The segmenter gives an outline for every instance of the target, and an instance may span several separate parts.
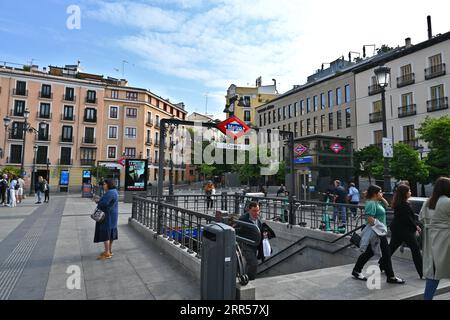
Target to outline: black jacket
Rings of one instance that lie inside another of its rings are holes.
[[[257,225],[260,231],[259,237],[256,237],[249,232],[248,233],[248,228],[242,227],[237,229],[236,232],[237,235],[253,240],[257,240],[258,244],[254,249],[256,255],[257,250],[257,259],[264,259],[262,242],[263,240],[263,233],[266,232],[268,233],[268,238],[271,239],[276,237],[274,232],[266,223],[262,223],[260,219],[257,220]],[[239,220],[249,223],[254,223],[250,218],[249,212],[239,217]]]
[[[392,232],[403,233],[415,233],[417,229],[417,223],[415,219],[415,215],[409,203],[405,202],[401,202],[394,210],[394,217],[392,222],[390,228]]]

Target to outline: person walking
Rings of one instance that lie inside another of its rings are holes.
[[[388,207],[388,203],[383,196],[382,190],[379,186],[373,185],[368,188],[366,195],[367,200],[365,206],[366,225],[365,229],[373,226],[382,224],[386,229],[386,208]],[[391,258],[387,236],[379,236],[377,232],[376,237],[378,238],[381,251],[383,264],[386,274],[388,283],[400,284],[404,284],[405,281],[395,276],[392,265]],[[368,279],[362,274],[362,270],[365,264],[375,255],[371,245],[368,245],[364,253],[361,254],[357,260],[352,272],[352,276],[356,279],[364,281]],[[366,229],[371,232],[373,230]]]
[[[118,198],[119,196],[113,180],[105,178],[103,186],[104,193],[102,197],[96,200],[98,209],[102,210],[105,214],[105,219],[100,223],[96,222],[94,238],[94,243],[104,242],[104,252],[97,257],[97,260],[111,259],[113,255],[112,249],[113,241],[118,240]]]
[[[348,193],[349,203],[356,206],[359,204],[360,200],[360,195],[359,191],[356,187],[354,183],[350,183],[350,187]],[[357,213],[357,208],[353,207],[349,209],[352,213],[353,218],[355,218]]]
[[[16,207],[17,202],[16,197],[17,190],[19,186],[17,180],[17,176],[13,175],[11,180],[9,190],[10,194],[9,207]]]
[[[23,194],[25,183],[25,182],[22,177],[23,176],[19,176],[18,181],[17,179],[18,184],[17,195],[17,201],[19,204],[22,203],[24,192]]]
[[[432,194],[429,200],[425,202],[421,210],[419,218],[424,225],[423,236],[423,269],[426,280],[424,295],[424,300],[432,300],[434,296],[441,279],[450,279],[450,178],[438,178],[435,184]]]
[[[345,228],[347,223],[347,214],[345,205],[344,205],[347,201],[347,193],[339,180],[336,180],[334,183],[335,188],[333,192],[335,196],[335,203],[339,204],[341,205],[335,205],[334,208],[333,218],[336,225],[338,223],[338,219],[339,211],[341,214],[341,224],[338,228]]]
[[[44,184],[44,193],[45,197],[44,198],[44,202],[48,203],[49,201],[49,185],[46,179],[43,180]]]
[[[7,200],[8,179],[6,178],[8,178],[6,174],[3,174],[2,178],[0,180],[0,191],[1,203],[3,206],[7,206],[9,202]]]
[[[407,244],[411,251],[415,267],[420,278],[422,279],[423,275],[423,268],[422,257],[417,239],[417,235],[421,232],[421,230],[414,218],[415,215],[408,200],[411,196],[410,188],[405,183],[398,186],[393,198],[392,207],[394,210],[394,218],[390,225],[391,235],[391,239],[389,245],[389,249],[391,257],[404,241]],[[383,261],[380,258],[379,265],[381,271],[384,271]]]
[[[215,187],[212,181],[208,181],[208,182],[204,189],[206,197],[207,209],[213,208],[213,201],[212,197],[214,193],[215,195]]]
[[[282,184],[281,183],[280,187],[277,192],[277,196],[278,198],[280,194],[284,196],[286,191],[286,189],[284,185]]]
[[[42,197],[44,193],[44,180],[42,176],[39,176],[38,178],[38,182],[36,183],[35,190],[37,197],[37,202],[34,204],[41,204],[42,202]]]

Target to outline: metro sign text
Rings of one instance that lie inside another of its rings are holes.
[[[218,124],[217,127],[220,131],[227,135],[231,137],[235,140],[247,133],[250,129],[250,127],[237,117],[234,116]]]
[[[345,148],[341,147],[343,146],[337,143],[336,143],[332,145],[331,144],[330,149],[337,154]]]
[[[304,146],[300,144],[301,145],[299,145],[293,150],[299,155],[300,155],[304,154],[307,150],[308,149]]]

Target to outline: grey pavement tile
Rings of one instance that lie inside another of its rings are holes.
[[[85,282],[87,293],[87,298],[92,299],[104,297],[124,296],[131,295],[145,295],[149,292],[145,285],[142,282],[137,275],[131,276],[116,276],[115,277],[107,278],[96,280],[85,280]]]
[[[156,300],[196,300],[200,298],[200,287],[194,283],[190,285],[186,283],[182,285],[177,281],[166,281],[166,282],[151,284],[153,285],[147,285],[149,289],[153,296],[155,296]]]
[[[60,289],[47,289],[44,300],[84,300],[87,298],[86,293],[83,287],[82,286],[80,290],[74,289],[75,290],[70,290],[66,288]]]

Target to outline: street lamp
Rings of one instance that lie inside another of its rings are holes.
[[[387,138],[387,130],[386,109],[385,88],[389,85],[390,79],[390,68],[383,66],[381,66],[374,70],[376,76],[376,80],[378,85],[381,89],[382,111],[383,134],[383,138]],[[392,193],[391,184],[391,178],[389,168],[389,159],[386,157],[384,157],[384,193]]]
[[[425,153],[429,151],[428,149],[427,151],[423,145],[420,145],[418,149],[420,156],[421,162],[423,159],[423,153]],[[425,186],[422,182],[421,184],[421,197],[426,197],[425,188]]]
[[[31,196],[34,195],[34,190],[36,171],[36,161],[37,155],[38,145],[34,145],[33,150],[34,148],[34,150],[33,168],[31,178],[29,195]]]

